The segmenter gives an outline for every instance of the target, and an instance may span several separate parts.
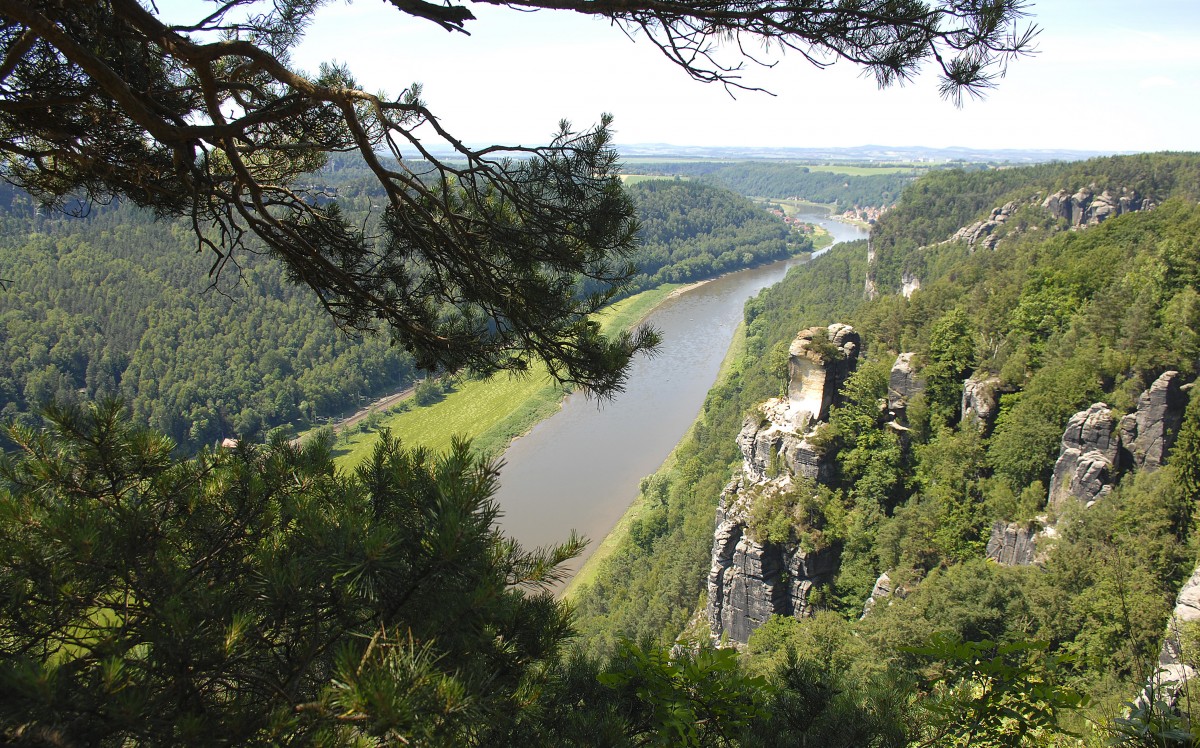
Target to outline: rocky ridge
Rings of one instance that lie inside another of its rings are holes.
[[[848,325],[836,324],[801,330],[789,348],[787,397],[767,400],[746,420],[737,440],[744,459],[741,474],[725,488],[718,507],[708,582],[707,618],[713,639],[745,644],[752,632],[774,614],[802,617],[810,613],[809,594],[815,585],[829,581],[836,570],[839,550],[836,546],[805,550],[799,543],[777,543],[751,536],[749,518],[756,502],[771,500],[786,492],[805,489],[807,482],[827,481],[828,461],[818,437],[843,383],[856,366],[860,343],[858,334]]]
[[[1069,229],[1076,230],[1094,226],[1110,218],[1127,213],[1153,209],[1157,204],[1152,200],[1142,196],[1135,190],[1124,187],[1115,192],[1092,184],[1073,193],[1062,189],[1042,199],[1040,192],[1029,198],[1029,204],[1038,205],[1052,217],[1066,221]],[[992,209],[987,217],[960,228],[948,238],[934,244],[939,245],[961,242],[972,252],[978,249],[994,249],[999,241],[998,229],[1007,224],[1022,203],[1014,199]],[[875,253],[868,243],[868,266],[865,287],[866,298],[873,301],[879,294],[875,273]],[[905,271],[901,279],[901,294],[907,298],[921,288],[921,277],[910,271]]]
[[[1136,410],[1118,419],[1106,403],[1096,403],[1070,417],[1064,433],[1048,492],[1047,509],[1056,516],[1073,504],[1089,506],[1105,498],[1124,474],[1133,470],[1154,470],[1164,464],[1182,421],[1187,401],[1186,387],[1180,373],[1172,370],[1163,373],[1139,397]],[[1034,523],[997,523],[993,526],[987,549],[987,556],[1001,564],[1024,565],[1037,562],[1037,541],[1052,534],[1055,528],[1045,516]]]
[[[1130,470],[1155,470],[1164,463],[1182,420],[1187,398],[1179,371],[1167,371],[1139,396],[1136,410],[1117,420],[1106,403],[1097,403],[1071,417],[1063,437],[1062,446],[1050,484],[1048,506],[1055,511],[1062,510],[1071,499],[1087,505],[1106,496],[1122,474]]]
[[[994,249],[999,238],[994,232],[1008,220],[1017,207],[1016,201],[1010,201],[1002,206],[993,209],[988,218],[961,228],[944,243],[957,242],[964,242],[973,250],[980,247],[987,249]]]
[[[1115,194],[1106,188],[1096,195],[1097,186],[1093,184],[1072,193],[1061,190],[1046,197],[1040,206],[1056,218],[1066,220],[1072,228],[1081,228],[1096,225],[1105,220],[1125,213],[1152,209],[1156,205],[1150,200],[1142,197],[1136,191],[1123,188]]]

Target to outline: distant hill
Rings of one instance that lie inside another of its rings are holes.
[[[886,163],[944,163],[948,162],[1032,164],[1053,161],[1074,161],[1112,154],[1108,152],[1062,149],[979,149],[956,147],[889,146],[869,145],[853,147],[681,146],[666,144],[627,144],[617,146],[622,158],[665,158],[727,160],[747,160],[756,159],[871,162]]]

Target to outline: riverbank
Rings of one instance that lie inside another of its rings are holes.
[[[562,599],[570,600],[573,594],[594,582],[599,571],[607,559],[628,540],[631,530],[635,524],[650,508],[648,499],[644,490],[639,490],[636,497],[612,529],[595,548],[559,594]],[[717,386],[729,376],[735,363],[744,355],[746,347],[744,322],[737,326],[734,336],[723,360],[713,387]],[[687,431],[658,470],[643,483],[667,476],[677,468],[679,447],[687,441],[704,418],[702,410]]]
[[[342,469],[352,469],[370,454],[377,439],[377,431],[387,428],[405,444],[424,446],[435,452],[447,449],[454,437],[470,439],[476,451],[490,457],[499,457],[512,441],[558,410],[565,393],[563,388],[552,380],[541,365],[535,365],[531,371],[521,375],[498,375],[485,380],[458,379],[441,401],[425,406],[376,411],[369,430],[354,432],[347,428],[335,443],[336,462]],[[605,332],[610,334],[639,325],[659,304],[697,284],[667,284],[621,300],[597,316]]]
[[[569,391],[551,379],[541,364],[535,364],[531,371],[518,375],[497,375],[485,380],[455,379],[441,401],[415,408],[403,395],[412,393],[412,389],[389,397],[387,406],[379,402],[353,415],[353,422],[341,422],[334,449],[336,463],[343,469],[353,469],[372,453],[379,431],[385,428],[405,444],[420,445],[435,452],[447,450],[454,438],[469,439],[475,451],[489,457],[500,457],[510,445],[539,423],[557,412]],[[664,303],[719,279],[723,276],[689,283],[666,284],[621,300],[597,315],[604,332],[610,335],[639,325]],[[814,247],[818,249],[832,243],[833,237],[819,226],[813,236]],[[368,425],[355,431],[354,425],[365,421]]]

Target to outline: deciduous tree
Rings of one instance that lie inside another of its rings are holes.
[[[547,147],[467,147],[442,127],[414,84],[394,98],[361,90],[350,70],[331,64],[310,75],[290,65],[288,54],[325,0],[214,0],[196,17],[180,19],[178,9],[130,0],[0,0],[0,148],[3,177],[51,203],[121,198],[192,222],[200,246],[214,253],[214,271],[245,248],[265,245],[349,329],[382,325],[426,367],[521,370],[540,357],[555,376],[605,394],[620,388],[631,355],[652,348],[657,337],[648,329],[607,339],[588,318],[630,275],[624,258],[637,241],[633,207],[620,188],[607,115],[592,129],[577,132],[564,122]],[[566,10],[610,19],[629,33],[640,32],[695,79],[749,89],[740,72],[753,44],[798,53],[820,67],[847,59],[886,85],[910,79],[928,61],[939,70],[941,94],[956,98],[991,87],[1013,57],[1028,50],[1035,31],[1019,29],[1024,0],[786,0],[678,2],[671,0],[483,0],[512,8]],[[378,230],[355,226],[308,175],[333,152],[356,152],[364,159],[387,203]],[[464,34],[474,19],[470,3],[390,0],[400,14]],[[441,140],[455,157],[439,160],[427,144]],[[600,281],[601,290],[580,294],[582,279]],[[720,42],[741,53],[724,62]]]

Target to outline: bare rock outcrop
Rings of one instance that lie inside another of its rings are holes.
[[[1017,207],[1016,201],[1010,201],[1002,206],[993,209],[988,219],[976,222],[960,229],[951,237],[950,241],[960,241],[966,243],[968,247],[972,251],[979,248],[994,249],[999,237],[994,234],[996,230],[1007,222]]]
[[[865,602],[862,618],[866,617],[877,606],[881,604],[889,604],[893,598],[905,599],[910,590],[903,585],[894,583],[889,574],[885,572],[878,577],[870,595]]]
[[[743,456],[743,472],[751,482],[763,482],[785,468],[793,474],[820,481],[825,478],[828,467],[824,460],[824,451],[817,443],[819,424],[825,421],[839,390],[856,365],[860,343],[858,334],[850,326],[835,324],[827,328],[817,327],[801,331],[790,345],[788,362],[789,380],[787,397],[768,400],[746,419],[737,439]]]
[[[1041,539],[1053,537],[1056,533],[1053,527],[1045,526],[1046,516],[1041,516],[1031,522],[1010,522],[998,521],[993,524],[985,553],[987,558],[1003,565],[1030,565],[1039,562],[1043,554],[1039,554],[1038,543]]]
[[[901,279],[902,286],[901,293],[905,298],[910,298],[913,293],[921,289],[921,281],[919,277],[909,271],[903,271]]]
[[[1156,696],[1170,704],[1174,704],[1187,687],[1187,683],[1197,676],[1196,664],[1200,662],[1200,652],[1195,651],[1195,628],[1200,619],[1200,564],[1180,590],[1168,625],[1158,660],[1158,670],[1152,678],[1152,683],[1139,698],[1139,702],[1148,699],[1152,689]]]
[[[856,366],[860,342],[857,333],[849,326],[837,324],[800,331],[790,347],[788,397],[766,401],[745,421],[737,441],[743,456],[742,475],[725,488],[718,510],[709,578],[707,613],[712,637],[745,644],[751,632],[773,614],[800,616],[810,613],[809,594],[813,586],[830,580],[836,568],[839,550],[834,546],[808,551],[797,543],[774,543],[750,536],[748,521],[756,501],[767,500],[778,493],[798,490],[809,481],[826,481],[829,468],[819,435],[842,385]]]
[[[1095,225],[1109,218],[1129,212],[1153,209],[1153,202],[1140,196],[1137,192],[1123,188],[1118,194],[1105,189],[1097,195],[1095,185],[1079,189],[1073,195],[1065,189],[1050,195],[1042,202],[1042,207],[1055,217],[1066,220],[1073,229]]]
[[[876,253],[873,247],[870,236],[868,236],[867,243],[867,269],[864,284],[864,297],[869,301],[875,300],[879,294],[876,278]]]
[[[998,410],[1001,387],[1000,379],[995,376],[983,379],[970,378],[964,382],[961,406],[961,422],[964,427],[973,427],[985,434],[989,432],[994,424]]]
[[[1179,371],[1167,371],[1139,396],[1137,409],[1116,421],[1110,408],[1105,403],[1098,403],[1072,416],[1064,433],[1060,455],[1056,463],[1049,491],[1049,506],[1057,511],[1072,499],[1088,504],[1107,495],[1123,472],[1133,469],[1153,470],[1164,463],[1181,424],[1187,400]]]
[[[1167,371],[1155,380],[1151,386],[1139,396],[1137,410],[1123,417],[1119,426],[1121,443],[1131,466],[1135,468],[1152,470],[1163,465],[1167,453],[1170,449],[1181,424],[1188,397],[1182,387],[1182,377],[1178,371]]]
[[[831,581],[837,565],[839,551],[833,546],[811,551],[794,544],[788,545],[757,541],[749,534],[746,517],[752,503],[743,499],[740,485],[736,483],[727,488],[718,512],[708,587],[707,613],[713,638],[745,644],[753,632],[773,615],[802,617],[811,614],[809,596],[813,586]],[[790,486],[778,485],[779,490],[786,490]]]
[[[788,370],[788,406],[794,426],[797,430],[804,430],[808,423],[827,419],[829,408],[845,380],[855,368],[861,342],[858,334],[850,326],[836,323],[827,327],[814,327],[801,331],[793,341],[789,349]]]
[[[1103,497],[1110,491],[1115,480],[1119,449],[1119,437],[1115,429],[1116,423],[1110,408],[1105,403],[1095,403],[1087,409],[1072,416],[1063,435],[1060,455],[1056,463],[1050,485],[1048,504],[1052,509],[1059,510],[1070,500],[1074,499],[1085,504]]]
[[[911,398],[924,390],[924,381],[918,374],[914,360],[916,353],[900,353],[894,363],[889,375],[887,402],[887,407],[893,417],[902,419]]]

